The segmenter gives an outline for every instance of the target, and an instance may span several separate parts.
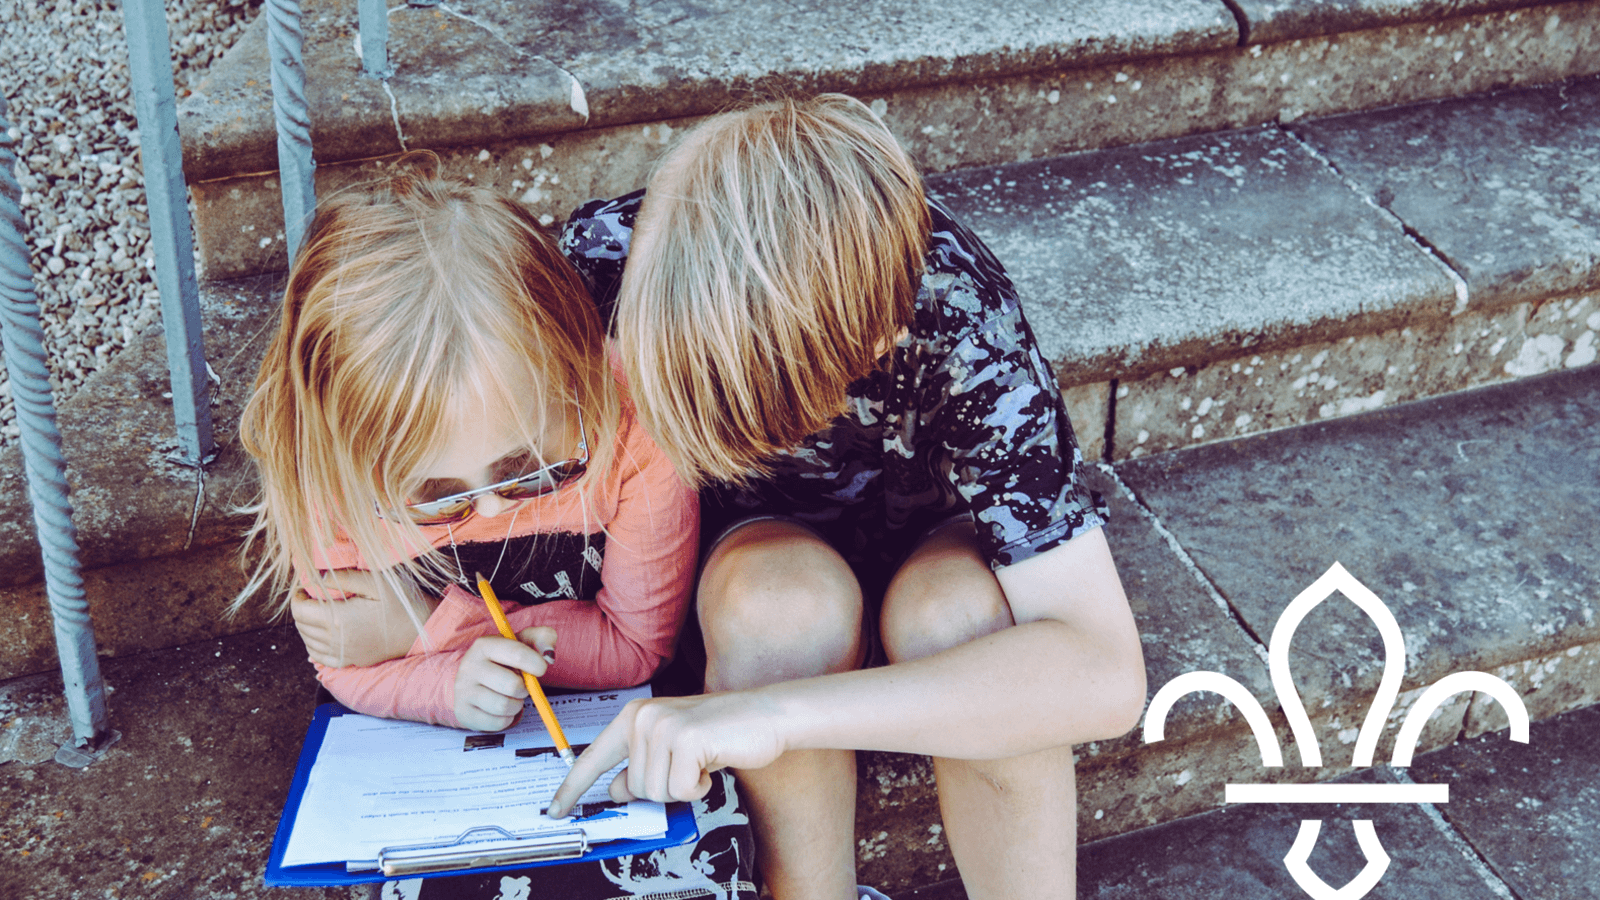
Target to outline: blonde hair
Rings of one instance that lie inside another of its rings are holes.
[[[712,117],[690,131],[652,174],[619,293],[616,329],[639,418],[688,482],[743,481],[762,472],[773,454],[796,445],[844,411],[847,385],[869,373],[910,323],[931,226],[919,172],[881,120],[864,103],[831,93],[808,100],[784,99]]]
[[[403,510],[412,478],[442,452],[458,405],[474,397],[511,401],[504,412],[535,446],[551,404],[578,402],[588,433],[591,472],[607,472],[612,464],[621,403],[597,311],[580,279],[536,221],[519,204],[484,189],[440,180],[425,172],[401,175],[369,193],[340,195],[320,206],[287,283],[278,331],[269,347],[240,425],[242,443],[258,465],[261,486],[244,552],[261,543],[253,577],[232,606],[236,610],[263,584],[285,595],[275,609],[282,612],[295,577],[316,573],[318,554],[342,539],[352,542],[365,564],[401,597],[419,582],[438,584],[446,572],[420,529],[403,514],[379,515],[379,510]]]

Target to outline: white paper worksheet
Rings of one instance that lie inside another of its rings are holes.
[[[483,733],[356,715],[332,717],[307,783],[283,858],[283,866],[373,860],[387,847],[455,839],[470,829],[494,825],[513,833],[564,830],[580,824],[592,842],[658,836],[667,830],[663,805],[639,800],[620,806],[611,803],[606,791],[617,769],[597,780],[568,819],[551,820],[542,813],[569,770],[553,750],[553,742],[530,703],[518,724],[503,732]],[[549,698],[569,742],[577,748],[592,741],[630,699],[650,696],[649,686],[597,693],[556,695]]]

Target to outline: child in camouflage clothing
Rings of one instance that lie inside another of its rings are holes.
[[[631,707],[584,755],[553,803],[559,810],[612,764],[630,759],[613,795],[684,799],[706,789],[710,770],[733,766],[754,813],[764,880],[779,899],[854,897],[854,749],[925,753],[934,756],[946,832],[970,897],[1074,897],[1075,784],[1070,744],[1120,735],[1137,722],[1146,689],[1138,634],[1102,532],[1105,508],[1083,483],[1083,463],[1048,365],[1038,350],[1008,276],[982,243],[923,193],[918,172],[879,119],[859,101],[833,94],[808,101],[785,100],[715,117],[692,130],[662,161],[644,192],[585,205],[570,220],[560,242],[613,323],[641,420],[689,483],[701,486],[706,535],[696,603],[705,645],[708,696],[654,700]]]

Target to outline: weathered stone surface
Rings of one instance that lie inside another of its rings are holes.
[[[1224,41],[1214,50],[1173,54],[1136,42],[1107,51],[1109,62],[1092,54],[1014,75],[927,83],[898,75],[885,82],[829,83],[873,102],[908,149],[930,172],[1002,163],[1176,136],[1545,82],[1600,70],[1600,9],[1590,3],[1565,3],[1530,10],[1490,13],[1241,48]],[[356,77],[349,22],[334,16],[311,27],[330,31],[330,73],[314,76],[314,142],[323,163],[372,157],[398,150],[397,130],[406,134],[406,146],[516,152],[555,147],[540,167],[566,184],[530,202],[537,214],[563,218],[577,203],[642,183],[646,163],[659,151],[659,134],[639,124],[660,122],[728,106],[728,95],[703,108],[674,99],[702,88],[691,78],[626,94],[639,119],[628,119],[602,101],[602,91],[586,82],[589,123],[574,123],[566,75],[554,77],[558,90],[519,101],[511,94],[542,82],[547,45],[521,47],[531,58],[507,74],[493,68],[506,49],[485,29],[482,71],[468,66],[458,76],[471,90],[460,90],[437,70],[394,77],[395,113],[377,83]],[[201,187],[200,250],[212,278],[285,267],[281,247],[260,246],[283,229],[274,189],[261,174],[278,168],[267,96],[264,38],[253,34],[184,107],[190,182],[237,177],[239,183]],[[458,31],[479,27],[446,15],[446,43],[462,41]],[[348,117],[362,117],[362,126],[339,132]],[[235,201],[205,207],[223,194]]]
[[[1600,854],[1600,770],[1600,707],[1591,707],[1533,724],[1528,745],[1510,741],[1504,732],[1489,734],[1419,759],[1410,771],[1416,781],[1449,784],[1450,802],[1439,809],[1516,896],[1554,900],[1590,900],[1600,895],[1593,875],[1595,858]]]
[[[1440,316],[1454,306],[1457,294],[1444,269],[1410,243],[1397,224],[1353,195],[1323,163],[1279,131],[1267,129],[1211,135],[945,175],[929,179],[932,191],[987,242],[1013,275],[1044,353],[1056,362],[1065,383],[1129,376],[1248,351],[1258,352],[1400,325],[1410,318]]]
[[[150,329],[59,410],[86,594],[101,652],[111,655],[133,653],[258,627],[265,621],[259,606],[230,621],[222,613],[245,582],[236,547],[247,521],[232,510],[254,498],[255,474],[237,443],[237,420],[254,382],[276,305],[273,280],[260,278],[228,284],[208,284],[202,295],[208,359],[219,378],[212,409],[219,448],[219,458],[206,469],[198,516],[196,471],[170,462],[165,456],[176,448],[164,344],[160,327]],[[7,610],[0,629],[0,679],[57,668],[52,622],[42,581],[42,560],[23,483],[18,450],[0,455],[0,541],[0,609]]]
[[[266,896],[260,877],[312,708],[313,670],[292,627],[283,627],[133,658],[106,660],[102,670],[113,692],[108,699],[113,725],[123,736],[101,759],[81,771],[27,757],[0,767],[0,850],[9,860],[0,870],[0,895],[15,898],[73,898],[131,896],[197,900]],[[39,678],[0,689],[7,721],[65,720],[59,678]],[[270,896],[293,900],[345,900],[350,891],[343,889],[273,889]]]
[[[82,574],[98,651],[105,656],[118,656],[170,647],[211,637],[257,629],[268,622],[266,601],[254,602],[236,617],[226,616],[226,608],[246,583],[236,543],[198,547],[178,556],[142,559],[130,556],[128,563],[92,568]],[[43,582],[0,588],[0,666],[0,679],[59,669],[53,623]],[[135,523],[148,512],[129,516]]]
[[[1591,524],[1600,508],[1600,486],[1593,477],[1600,460],[1593,433],[1600,416],[1599,369],[1590,368],[1228,443],[1123,463],[1118,471],[1182,544],[1252,633],[1266,637],[1289,600],[1337,561],[1383,600],[1397,619],[1406,640],[1405,688],[1416,688],[1458,670],[1482,670],[1559,653],[1596,640],[1597,536]],[[1355,606],[1337,594],[1308,615],[1297,633],[1289,664],[1307,709],[1336,711],[1374,691],[1385,656],[1374,626]],[[1356,705],[1340,715],[1343,726],[1319,734],[1324,757],[1341,762],[1365,711]]]
[[[1471,13],[1495,12],[1539,5],[1524,0],[1358,0],[1236,0],[1234,5],[1247,43],[1254,44],[1278,42],[1342,32],[1362,30],[1407,23],[1436,21],[1443,18]]]
[[[1600,644],[1583,644],[1556,653],[1490,669],[1489,673],[1505,681],[1517,691],[1530,718],[1539,720],[1600,703]],[[1507,729],[1509,722],[1506,712],[1493,698],[1475,694],[1464,724],[1463,736],[1471,737]]]
[[[1391,210],[1467,279],[1473,306],[1503,305],[1600,287],[1600,140],[1600,80],[1580,79],[1559,86],[1300,123],[1294,127],[1363,191]]]
[[[1227,897],[1236,900],[1275,900],[1306,895],[1290,876],[1284,862],[1304,820],[1322,821],[1319,835],[1308,861],[1311,870],[1330,886],[1343,887],[1366,866],[1366,854],[1358,847],[1351,821],[1369,819],[1391,863],[1368,896],[1377,900],[1486,900],[1505,896],[1480,877],[1423,812],[1408,804],[1289,804],[1238,806],[1079,848],[1079,897],[1109,900],[1137,897],[1152,900],[1190,900],[1197,897]],[[1355,783],[1383,783],[1376,772],[1352,776]]]
[[[1119,59],[1111,63],[934,87],[907,85],[869,94],[899,138],[930,172],[1019,161],[1200,133],[1372,109],[1519,86],[1541,84],[1600,71],[1600,10],[1580,2],[1520,11],[1461,16],[1192,54]]]
[[[1127,56],[1077,69],[1078,63],[1002,77],[928,85],[912,81],[874,89],[861,85],[834,85],[871,101],[914,156],[929,172],[1002,163],[1222,129],[1386,106],[1512,86],[1538,84],[1600,70],[1600,6],[1571,3],[1525,11],[1472,16],[1265,45],[1177,55]],[[639,125],[664,121],[677,130],[683,110],[667,105],[680,84],[641,94],[650,99],[649,115],[627,126],[611,125],[597,112],[583,130],[552,133],[533,112],[499,114],[500,126],[483,134],[453,133],[445,145],[423,143],[397,94],[400,121],[411,148],[452,146],[512,154],[551,146],[556,154],[540,166],[564,184],[531,203],[536,213],[561,219],[583,199],[617,193],[643,181],[644,164],[659,151],[660,132]],[[277,167],[264,95],[251,101],[263,107],[249,116],[225,104],[212,104],[208,94],[189,101],[186,110],[209,104],[217,108],[199,129],[248,131],[257,149],[190,150],[190,181],[238,177],[201,189],[200,247],[210,277],[224,278],[285,267],[281,248],[259,245],[282,230],[276,190],[262,174]],[[371,146],[353,156],[367,159],[392,148],[393,116],[380,122],[388,97],[369,110]],[[259,60],[215,75],[241,92],[266,90]],[[317,154],[327,168],[335,143],[317,141]],[[206,213],[207,198],[229,196],[233,200]],[[335,46],[344,67],[350,44],[346,38]],[[462,104],[474,103],[474,93],[455,92]],[[540,99],[559,108],[570,96]],[[720,109],[732,101],[722,100],[702,111]],[[523,137],[507,139],[513,125]],[[475,107],[462,118],[480,117]]]
[[[1214,671],[1233,677],[1271,708],[1272,691],[1264,659],[1258,654],[1256,642],[1207,590],[1199,574],[1187,568],[1155,521],[1109,476],[1097,469],[1090,471],[1090,486],[1105,498],[1112,514],[1105,533],[1135,617],[1144,649],[1148,688],[1151,695],[1174,677],[1193,671]],[[1203,732],[1243,726],[1243,718],[1219,695],[1200,692],[1179,701],[1165,721],[1166,740],[1176,743]],[[1140,728],[1116,741],[1092,743],[1078,749],[1081,759],[1132,752],[1144,744]]]
[[[1235,45],[1238,27],[1223,5],[1207,0],[1166,0],[1134,6],[1073,0],[1044,7],[1030,3],[922,2],[909,5],[878,0],[757,7],[741,0],[631,6],[618,0],[536,5],[487,0],[423,9],[398,9],[390,18],[393,113],[382,83],[358,77],[354,7],[313,1],[303,4],[314,145],[325,160],[342,160],[382,154],[399,141],[395,128],[416,146],[440,147],[706,114],[763,89],[844,90],[873,94],[910,86],[988,78],[1130,58],[1191,53]],[[276,168],[262,18],[180,109],[188,171],[197,179]]]
[[[1109,382],[1076,385],[1062,389],[1063,402],[1071,422],[1080,448],[1086,460],[1093,462],[1104,459],[1107,427],[1110,417],[1111,386]]]
[[[1179,741],[1167,741],[1130,749],[1134,751],[1107,758],[1080,754],[1077,771],[1079,841],[1084,843],[1217,809],[1223,804],[1225,783],[1255,783],[1267,781],[1308,781],[1318,774],[1333,775],[1292,765],[1280,770],[1264,768],[1256,740],[1242,721],[1234,728],[1214,730]],[[1287,731],[1280,726],[1276,732],[1279,743],[1286,743]]]
[[[572,132],[547,137],[438,150],[439,170],[444,176],[467,180],[519,199],[540,221],[557,226],[580,204],[592,198],[617,196],[644,186],[653,163],[682,129],[698,120],[678,120]],[[191,185],[197,231],[208,236],[197,249],[202,271],[211,278],[234,277],[245,272],[285,270],[288,265],[283,233],[283,215],[276,173],[262,173]],[[400,156],[386,157],[319,166],[316,172],[317,195],[324,196],[390,175]]]
[[[252,387],[266,341],[262,326],[272,313],[272,281],[260,278],[231,285],[211,285],[202,294],[207,356],[221,381],[212,408],[219,454],[206,471],[202,501],[196,518],[196,471],[166,459],[176,446],[163,332],[159,326],[147,330],[58,411],[82,564],[87,569],[181,552],[186,546],[205,547],[237,540],[244,524],[231,507],[248,501],[253,490],[253,474],[235,439],[238,417]],[[23,479],[10,473],[21,472],[20,450],[13,448],[0,456],[0,532],[0,587],[33,583],[42,578],[42,564]]]
[[[932,763],[928,757],[903,754],[868,752],[858,754],[857,806],[856,820],[858,881],[874,885],[895,896],[909,888],[939,881],[954,875],[956,867],[943,830]]]
[[[1589,365],[1595,361],[1600,328],[1600,296],[1587,294],[1539,303],[1520,303],[1508,308],[1480,310],[1376,333],[1311,343],[1289,350],[1263,352],[1121,381],[1116,390],[1113,458],[1133,458],[1170,449],[1300,425],[1546,372]]]

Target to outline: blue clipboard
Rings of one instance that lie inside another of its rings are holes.
[[[382,870],[348,871],[344,862],[325,863],[287,867],[281,863],[315,761],[320,751],[330,720],[353,712],[339,703],[329,702],[318,706],[307,733],[275,836],[264,877],[268,886],[337,886],[380,882],[403,877],[416,877],[417,873],[385,875]],[[553,850],[560,858],[520,859],[504,864],[476,865],[468,863],[458,868],[429,870],[424,877],[443,877],[471,872],[511,871],[538,866],[580,862],[645,852],[686,843],[698,838],[698,830],[689,803],[673,803],[666,806],[668,828],[663,838],[609,841],[590,846],[584,841],[581,855],[571,855],[572,846],[564,845]],[[465,861],[480,858],[470,851],[457,856]],[[493,845],[473,839],[472,847],[488,847]],[[501,831],[507,839],[516,838]],[[447,844],[434,845],[443,849]]]

